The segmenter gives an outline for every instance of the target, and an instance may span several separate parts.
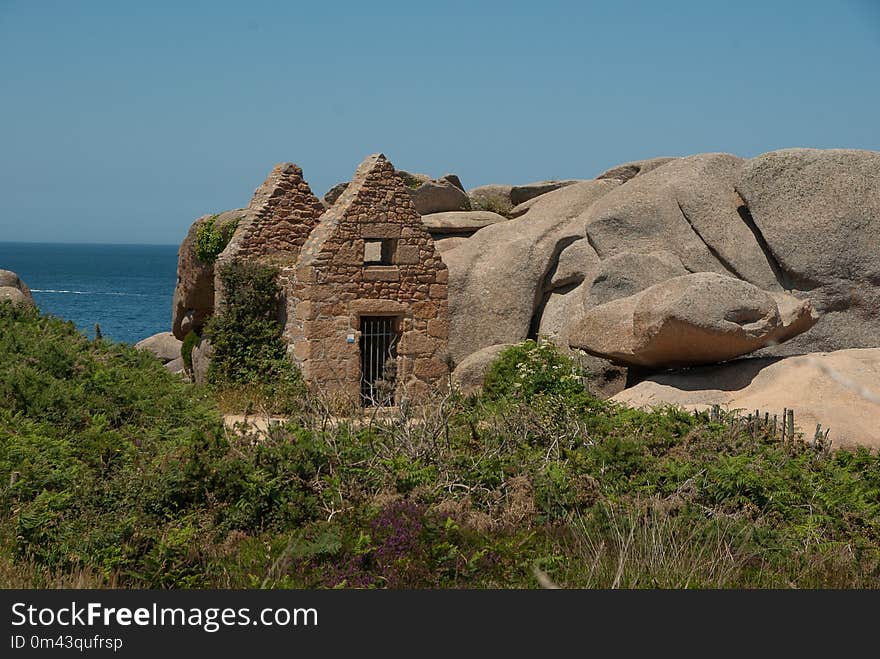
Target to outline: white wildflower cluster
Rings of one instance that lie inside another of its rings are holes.
[[[526,359],[516,365],[516,377],[513,388],[521,388],[526,381],[533,378],[540,373],[548,371],[562,383],[579,381],[577,370],[575,366],[556,363],[557,349],[555,345],[544,337],[540,337],[526,352]]]

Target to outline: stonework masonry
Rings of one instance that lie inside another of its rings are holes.
[[[301,168],[291,163],[283,163],[276,166],[255,193],[232,238],[217,260],[215,270],[215,309],[219,309],[223,296],[222,285],[217,274],[224,265],[244,261],[264,263],[283,267],[295,264],[301,248],[318,222],[324,208],[303,177]]]
[[[397,335],[394,387],[396,399],[421,397],[448,376],[447,347],[448,332],[447,270],[403,183],[390,162],[380,153],[368,157],[359,167],[350,185],[322,217],[303,245],[296,264],[281,268],[280,282],[286,296],[286,325],[283,333],[292,356],[308,383],[345,402],[360,401],[362,369],[359,341],[363,317],[392,318]]]

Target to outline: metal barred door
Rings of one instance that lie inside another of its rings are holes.
[[[363,406],[372,406],[393,403],[393,384],[387,385],[389,378],[385,367],[395,358],[398,336],[395,326],[397,320],[393,317],[361,317],[360,351],[361,355],[361,398]]]

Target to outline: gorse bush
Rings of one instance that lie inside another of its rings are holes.
[[[230,221],[220,228],[216,223],[219,215],[214,215],[199,226],[197,231],[195,251],[199,260],[207,264],[213,263],[230,241],[238,225],[238,220]]]
[[[149,355],[126,346],[88,341],[69,324],[8,304],[0,305],[0,585],[112,585],[124,587],[535,587],[535,566],[563,587],[880,587],[880,457],[867,450],[829,452],[805,443],[745,432],[729,419],[668,408],[647,413],[588,397],[575,381],[551,386],[546,374],[572,368],[563,356],[529,343],[501,358],[511,385],[497,398],[445,396],[424,407],[389,418],[330,418],[319,401],[304,397],[286,425],[261,433],[224,431],[207,389],[183,383]],[[525,376],[514,354],[539,369]],[[270,298],[267,280],[254,284]]]

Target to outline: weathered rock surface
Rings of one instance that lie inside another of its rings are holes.
[[[540,315],[540,320],[537,332],[539,336],[545,337],[564,350],[569,350],[569,336],[570,330],[574,325],[573,319],[580,319],[583,315],[582,301],[584,284],[558,288],[544,294],[543,306],[539,309]]]
[[[766,290],[781,290],[770,261],[750,228],[737,211],[742,204],[733,187],[741,173],[744,160],[728,154],[701,154],[670,161],[627,182],[594,206],[587,221],[587,234],[600,257],[604,259],[624,251],[648,253],[661,250],[675,254],[689,272],[713,272],[733,275]]]
[[[811,351],[826,351],[851,347],[874,347],[880,343],[880,183],[880,153],[854,150],[789,149],[762,154],[746,163],[736,185],[777,266],[784,288],[808,293],[822,317],[815,327],[790,343],[773,349],[774,354]]]
[[[182,357],[178,357],[168,362],[164,365],[167,370],[172,373],[177,374],[182,374],[186,372],[185,364]]]
[[[458,178],[453,175],[447,175],[439,179],[426,181],[416,188],[408,188],[414,205],[418,213],[423,216],[428,214],[452,211],[466,211],[471,209],[470,197],[464,191]]]
[[[586,309],[618,299],[631,296],[652,286],[676,277],[689,274],[678,257],[668,251],[658,251],[649,253],[622,252],[601,261],[596,274],[585,294],[583,302]]]
[[[598,199],[620,184],[616,181],[583,181],[547,194],[522,217],[483,228],[461,245],[442,255],[449,269],[450,336],[449,347],[453,360],[457,363],[472,352],[492,345],[517,342],[527,338],[533,315],[543,300],[544,282],[564,248],[584,235],[584,222],[581,216]]]
[[[556,265],[546,280],[548,290],[579,284],[588,278],[593,279],[600,267],[600,261],[597,255],[586,239],[580,239],[565,247],[560,253]]]
[[[600,398],[605,399],[615,395],[625,389],[627,380],[627,368],[614,364],[607,360],[578,351],[572,351],[572,355],[580,367],[584,369],[589,375],[587,386],[589,391],[594,395]]]
[[[422,220],[431,234],[471,234],[484,227],[500,222],[506,222],[507,218],[495,212],[476,210],[478,211],[456,211],[427,214],[422,216]]]
[[[30,290],[17,274],[11,271],[0,269],[0,302],[7,301],[18,304],[34,305],[34,301]]]
[[[164,362],[170,362],[176,359],[180,358],[182,342],[178,339],[170,332],[161,332],[146,338],[138,342],[133,346],[137,349],[144,350],[151,353]]]
[[[398,169],[394,172],[410,189],[414,189],[427,182],[432,180],[430,176],[420,173],[412,173],[405,170]]]
[[[468,237],[460,237],[452,236],[454,237],[436,238],[434,242],[435,251],[442,254],[463,244],[468,241]]]
[[[499,344],[486,347],[470,354],[455,368],[451,375],[453,385],[466,395],[478,392],[482,387],[486,373],[490,367],[498,358],[502,352],[513,344]]]
[[[757,409],[781,416],[785,408],[795,410],[795,422],[808,440],[812,438],[817,424],[830,431],[828,436],[835,448],[859,445],[880,449],[880,404],[869,399],[872,393],[874,401],[880,399],[880,348],[867,349],[851,349],[825,353],[815,353],[779,359],[744,359],[717,366],[695,368],[680,372],[658,374],[614,396],[613,400],[635,407],[651,407],[667,404],[679,405],[688,409],[705,409],[715,404],[751,412]],[[869,393],[869,398],[861,395],[853,387]]]
[[[773,343],[781,342],[808,329],[815,323],[817,316],[808,300],[797,300],[782,293],[771,294],[740,280],[712,273],[696,273],[670,279],[629,297],[617,299],[589,310],[569,331],[569,345],[620,364],[656,367],[702,364],[729,360]]]
[[[199,332],[213,311],[214,305],[214,264],[201,262],[196,255],[196,242],[199,227],[215,216],[205,215],[196,220],[191,226],[179,249],[178,255],[177,280],[173,298],[172,331],[175,337],[182,340],[191,331]],[[215,227],[222,229],[232,222],[238,221],[244,213],[244,208],[220,213],[215,219]]]
[[[621,164],[607,170],[596,177],[598,179],[616,179],[624,182],[628,181],[637,176],[651,171],[677,158],[669,157],[657,157],[649,159],[633,161]]]
[[[211,357],[213,354],[213,347],[208,339],[203,339],[193,348],[191,356],[192,360],[193,381],[197,383],[206,383]]]
[[[322,202],[324,206],[329,208],[342,194],[346,189],[350,182],[348,181],[344,181],[333,186],[326,192],[322,198]]]
[[[490,184],[471,189],[468,193],[471,200],[472,208],[502,213],[508,213],[513,207],[511,200],[511,191],[513,186],[500,184]]]
[[[512,186],[510,193],[510,200],[513,205],[516,206],[539,196],[579,182],[576,178],[566,180],[552,180],[535,182],[523,185]]]

